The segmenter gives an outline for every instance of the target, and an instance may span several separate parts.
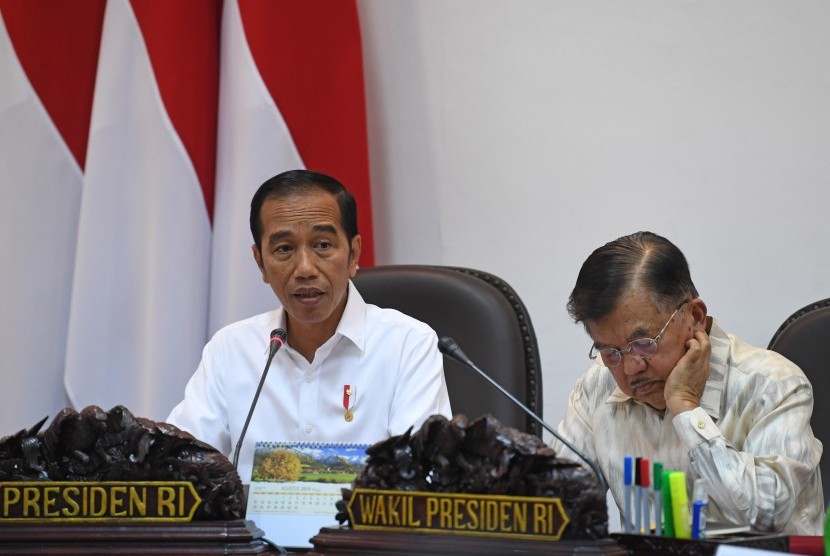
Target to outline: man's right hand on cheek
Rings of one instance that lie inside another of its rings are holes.
[[[708,335],[703,331],[696,331],[693,338],[688,340],[686,346],[687,350],[670,374],[666,382],[664,391],[667,407],[674,415],[699,407],[701,397],[710,373],[709,361],[711,352],[711,346]]]

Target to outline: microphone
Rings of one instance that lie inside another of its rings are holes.
[[[233,466],[237,471],[238,460],[240,455],[241,447],[254,411],[272,361],[277,352],[282,348],[287,338],[287,334],[285,330],[281,328],[277,328],[272,331],[270,335],[269,346],[269,353],[267,361],[248,413],[238,441],[236,445],[233,461]]]
[[[603,491],[607,490],[607,484],[601,472],[593,461],[590,460],[578,450],[540,417],[516,398],[481,369],[467,356],[453,339],[449,337],[442,337],[438,343],[439,351],[473,370],[490,383],[491,385],[508,398],[542,426],[556,438],[577,455],[580,459],[586,463],[595,474],[600,484]]]

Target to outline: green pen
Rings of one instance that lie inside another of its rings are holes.
[[[824,552],[825,556],[830,556],[830,512],[827,512],[825,520],[824,529]]]
[[[662,524],[663,515],[662,508],[662,500],[663,494],[662,489],[663,479],[662,475],[663,471],[663,464],[660,462],[653,462],[653,484],[655,511],[654,510],[655,524],[655,533],[658,537],[663,535]]]
[[[664,517],[664,536],[671,537],[675,536],[673,521],[671,493],[671,489],[665,487],[662,491],[663,517]],[[672,470],[663,470],[661,474],[661,485],[668,485],[668,477]]]

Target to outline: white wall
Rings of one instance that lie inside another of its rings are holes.
[[[687,254],[695,283],[713,315],[729,330],[763,347],[782,321],[801,306],[830,295],[826,240],[830,231],[830,3],[817,0],[596,1],[500,0],[359,0],[364,45],[378,264],[415,263],[459,265],[487,270],[509,281],[529,307],[541,346],[546,419],[555,424],[564,413],[568,389],[588,363],[589,337],[566,316],[565,305],[580,265],[594,248],[622,235],[646,228],[669,237]]]

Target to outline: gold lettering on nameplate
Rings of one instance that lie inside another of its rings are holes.
[[[545,540],[559,540],[569,521],[559,498],[524,497],[499,495],[481,495],[360,489],[353,490],[347,509],[353,528],[359,530],[415,530],[430,533],[448,533]]]
[[[202,501],[193,484],[187,481],[167,482],[115,482],[24,481],[20,482],[0,482],[0,519],[12,521],[97,521],[132,520],[159,522],[186,522],[191,520]]]

